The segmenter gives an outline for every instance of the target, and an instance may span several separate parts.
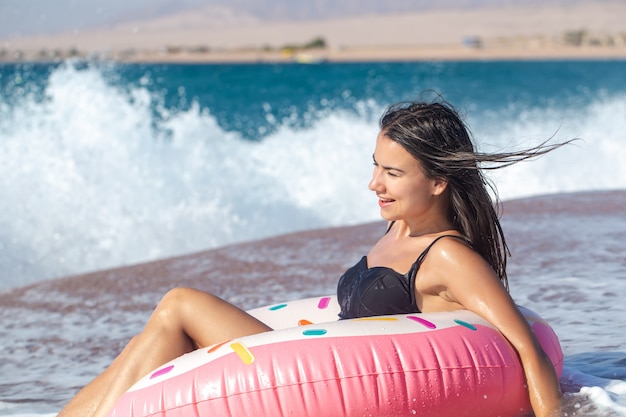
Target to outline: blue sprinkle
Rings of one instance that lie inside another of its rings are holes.
[[[327,331],[323,329],[315,329],[311,330],[306,330],[302,332],[303,335],[308,336],[318,336],[323,335],[327,333]]]
[[[477,330],[477,328],[473,325],[469,323],[457,319],[453,320],[458,324],[467,328],[471,330]]]
[[[281,309],[287,306],[287,304],[283,303],[284,304],[280,304],[270,307],[269,310],[273,311]]]

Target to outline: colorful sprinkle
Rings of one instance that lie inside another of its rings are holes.
[[[231,341],[229,340],[226,341],[221,343],[216,344],[209,348],[210,349],[206,352],[208,353],[210,353],[214,352],[227,343]]]
[[[302,332],[303,335],[308,336],[319,336],[323,335],[327,333],[327,330],[323,329],[316,329],[312,330],[306,330]]]
[[[318,309],[325,309],[329,306],[331,297],[324,297],[320,299],[318,305]]]
[[[457,319],[453,320],[458,324],[467,328],[471,330],[477,330],[477,328],[473,325],[464,321],[462,321]]]
[[[367,321],[398,321],[398,318],[394,317],[361,317],[363,318],[358,318],[354,320]]]
[[[422,325],[427,328],[432,329],[436,329],[436,325],[433,323],[420,317],[410,315],[412,316],[407,316],[407,318],[421,324]]]
[[[174,367],[174,365],[171,365],[158,370],[151,375],[150,378],[151,379],[161,376],[170,372]]]
[[[298,326],[304,326],[314,324],[310,321],[305,319],[302,319],[298,321]]]
[[[281,309],[287,306],[287,304],[285,303],[281,304],[280,304],[270,307],[269,310],[273,311]]]
[[[244,364],[248,365],[254,362],[255,357],[254,356],[248,349],[247,347],[240,343],[232,343],[230,346],[233,350],[240,358]]]

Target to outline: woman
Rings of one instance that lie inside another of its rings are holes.
[[[444,103],[404,103],[390,107],[383,116],[374,151],[374,171],[369,187],[378,197],[382,217],[389,222],[388,230],[363,258],[342,276],[338,285],[338,298],[341,305],[341,318],[386,314],[447,311],[466,309],[482,316],[500,330],[518,352],[526,376],[532,407],[537,417],[553,415],[559,410],[560,398],[559,382],[553,367],[508,293],[506,270],[507,246],[486,183],[479,168],[480,163],[493,163],[488,168],[497,168],[548,152],[562,144],[542,145],[525,151],[497,154],[482,154],[475,151],[467,129],[452,107]],[[229,339],[272,330],[268,326],[236,307],[213,295],[192,289],[177,288],[167,293],[156,308],[143,331],[132,340],[110,366],[75,397],[60,413],[59,417],[104,417],[123,393],[135,382],[154,368],[189,351]],[[200,325],[196,317],[205,317]]]

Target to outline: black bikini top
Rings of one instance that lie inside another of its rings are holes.
[[[401,274],[390,268],[380,266],[368,268],[367,263],[367,256],[363,256],[359,262],[344,273],[339,280],[337,290],[337,295],[341,310],[339,314],[340,319],[345,319],[383,315],[419,313],[420,311],[416,304],[415,293],[415,277],[424,259],[432,246],[441,238],[450,237],[460,239],[467,243],[466,239],[460,236],[452,235],[442,235],[433,240],[426,249],[422,252],[406,274]]]

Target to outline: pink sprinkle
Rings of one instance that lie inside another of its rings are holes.
[[[330,297],[324,297],[322,298],[321,298],[318,304],[318,308],[321,309],[326,309],[329,305],[330,301]]]
[[[431,322],[419,317],[415,316],[407,316],[407,318],[419,323],[426,327],[430,329],[435,329],[436,327],[436,325]]]
[[[151,379],[161,376],[170,372],[174,367],[174,365],[170,365],[155,372],[150,376],[150,380]]]

